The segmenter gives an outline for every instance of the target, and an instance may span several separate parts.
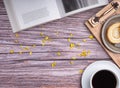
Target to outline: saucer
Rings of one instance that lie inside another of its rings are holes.
[[[99,61],[95,62],[91,64],[87,67],[82,75],[81,84],[82,84],[82,88],[90,88],[90,79],[92,75],[93,74],[98,71],[103,70],[108,70],[114,72],[118,78],[119,82],[119,83],[117,84],[120,84],[120,69],[112,62],[110,61]],[[120,87],[119,87],[120,85],[119,85],[118,86],[118,88],[120,88]]]

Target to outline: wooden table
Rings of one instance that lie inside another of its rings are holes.
[[[13,34],[9,20],[2,0],[0,0],[0,88],[81,88],[81,81],[82,71],[90,64],[96,61],[105,60],[112,60],[109,57],[96,40],[97,39],[90,39],[89,36],[91,34],[87,28],[85,27],[84,22],[102,8],[103,7],[93,9],[91,10],[80,13],[51,22],[31,28],[28,30],[22,31],[16,34]],[[85,57],[80,55],[83,50],[89,51],[89,55]],[[70,47],[71,44],[72,50]]]

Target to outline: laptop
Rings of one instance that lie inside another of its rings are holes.
[[[62,18],[66,16],[67,16],[80,12],[97,7],[104,5],[108,3],[108,0],[4,0],[4,2],[8,15],[12,28],[13,32],[17,32],[22,30],[29,29],[31,27],[38,25],[43,24],[50,21]]]

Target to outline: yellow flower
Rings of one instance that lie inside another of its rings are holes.
[[[55,67],[56,66],[56,62],[54,61],[51,65],[51,67]]]
[[[84,70],[80,69],[79,72],[81,74],[84,72],[82,71]]]
[[[70,44],[70,49],[74,48],[75,46],[75,44],[73,43]]]
[[[90,35],[89,37],[90,39],[94,39],[93,35]]]
[[[45,46],[45,43],[42,43],[42,46]]]
[[[29,55],[32,55],[32,51],[31,52],[30,50]]]
[[[72,57],[72,60],[76,60],[76,57]]]
[[[41,31],[40,34],[40,36],[43,36],[44,35]]]
[[[86,57],[87,56],[91,53],[90,50],[86,51],[87,50],[83,50],[79,55],[80,56]]]
[[[71,40],[70,38],[67,39],[69,43]]]
[[[14,54],[14,50],[10,50],[10,54]]]
[[[46,35],[45,40],[48,40],[50,38],[47,36]]]
[[[29,47],[27,45],[25,48],[24,46],[24,50],[29,50]]]
[[[81,56],[82,56],[86,57],[87,55],[87,54],[86,50],[83,50],[80,55]]]
[[[74,34],[70,33],[70,36],[73,37],[73,35]]]
[[[92,52],[90,50],[87,51],[88,55]]]
[[[84,39],[83,38],[83,42],[86,42],[88,40]]]
[[[61,54],[61,52],[57,52],[57,55],[60,56]]]
[[[17,37],[18,39],[19,35],[18,33],[17,33],[15,33],[15,37]]]

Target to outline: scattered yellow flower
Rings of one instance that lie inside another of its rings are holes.
[[[56,62],[55,61],[50,65],[53,67],[57,66],[56,65]]]
[[[43,38],[42,43],[46,43],[46,40],[44,39]]]
[[[24,50],[29,50],[29,47],[27,45],[25,48],[24,46]]]
[[[73,35],[74,34],[70,33],[70,36],[73,37]]]
[[[69,43],[71,40],[70,38],[67,39]]]
[[[88,40],[84,39],[83,38],[83,42],[86,42]]]
[[[84,72],[82,71],[84,70],[80,69],[79,72],[81,74]]]
[[[70,49],[74,48],[75,46],[75,44],[73,43],[70,44]]]
[[[88,54],[86,50],[84,50],[78,55],[81,56],[86,57]]]
[[[71,66],[73,64],[75,63],[72,61],[70,61]]]
[[[92,35],[89,36],[90,39],[94,39],[94,36]]]
[[[46,35],[45,40],[48,40],[50,38],[47,36]]]
[[[45,46],[45,43],[42,42],[42,46]]]
[[[76,57],[72,57],[72,60],[76,60]]]
[[[40,34],[40,36],[43,36],[44,35],[41,31]]]
[[[17,37],[18,39],[19,35],[18,33],[17,33],[15,33],[15,37]]]
[[[90,50],[87,51],[88,55],[92,52]]]
[[[10,54],[14,54],[14,50],[10,50]]]
[[[31,52],[30,50],[29,55],[32,55],[32,51]]]
[[[61,54],[61,52],[57,52],[57,55],[60,56]]]

